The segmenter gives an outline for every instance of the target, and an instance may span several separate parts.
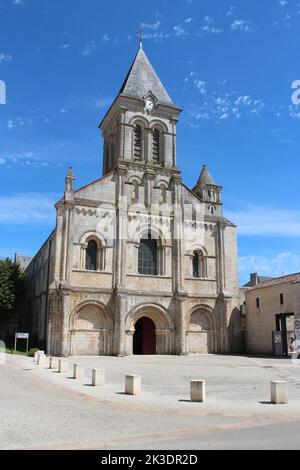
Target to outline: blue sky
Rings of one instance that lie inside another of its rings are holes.
[[[64,191],[64,178],[69,165],[73,165],[77,188],[101,176],[102,152],[102,139],[97,126],[119,89],[137,51],[139,22],[144,22],[144,49],[172,98],[183,111],[178,127],[178,162],[186,185],[193,186],[204,163],[208,164],[216,182],[223,185],[224,214],[238,225],[240,280],[245,283],[250,272],[275,276],[300,270],[300,220],[299,177],[300,105],[291,104],[292,83],[300,77],[299,62],[300,0],[154,0],[150,1],[90,0],[0,0],[0,79],[7,84],[7,104],[0,106],[0,256],[13,256],[16,250],[25,255],[33,255],[54,227],[55,219],[54,203]]]

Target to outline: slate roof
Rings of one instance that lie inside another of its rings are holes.
[[[216,185],[211,175],[207,165],[203,165],[203,167],[200,176],[196,185],[196,187],[199,186],[207,184],[214,185]]]
[[[25,270],[28,266],[32,260],[34,258],[30,256],[23,256],[16,253],[15,256],[15,262],[20,265],[21,270]]]
[[[120,90],[119,94],[140,99],[144,97],[150,90],[157,99],[159,103],[175,107],[175,105],[164,87],[152,66],[141,45],[140,46],[138,52],[130,69]]]

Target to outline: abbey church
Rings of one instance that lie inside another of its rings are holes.
[[[56,228],[27,267],[26,272],[29,281],[27,327],[36,344],[52,355],[113,355],[122,356],[136,354],[196,354],[237,352],[240,347],[240,326],[236,228],[234,224],[223,217],[222,187],[215,182],[207,166],[193,169],[200,175],[193,188],[189,188],[181,181],[181,173],[176,162],[176,127],[181,111],[172,100],[153,68],[140,43],[136,57],[117,96],[99,126],[104,139],[103,172],[102,177],[76,190],[72,167],[66,175],[64,196],[56,203]]]

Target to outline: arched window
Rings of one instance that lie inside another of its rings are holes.
[[[206,260],[201,250],[198,250],[194,252],[193,257],[192,264],[193,262],[193,277],[196,278],[207,278]]]
[[[140,160],[142,159],[142,129],[140,125],[136,125],[134,131],[134,158]]]
[[[160,161],[160,132],[158,129],[154,129],[153,132],[153,161],[158,162]]]
[[[97,269],[97,259],[98,249],[97,242],[94,240],[90,240],[88,243],[86,250],[85,270],[89,270],[96,271]]]
[[[151,233],[143,237],[140,241],[139,249],[138,254],[138,270],[139,274],[150,275],[157,275],[157,241],[151,238]]]

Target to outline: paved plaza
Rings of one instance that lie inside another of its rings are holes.
[[[6,364],[0,366],[0,412],[0,449],[224,449],[278,449],[283,448],[300,449],[300,366],[287,359],[257,358],[244,356],[134,356],[121,358],[113,357],[91,357],[69,358],[69,372],[62,373],[35,365],[32,358],[7,355]],[[274,380],[288,381],[290,402],[286,405],[271,405],[270,400],[270,383]],[[190,380],[201,379],[206,381],[207,400],[203,403],[190,402]],[[135,396],[124,395],[125,374],[137,374],[142,376],[142,394]],[[104,387],[91,387],[91,371],[93,367],[105,369],[106,381]],[[84,379],[72,380],[72,366],[75,362],[85,366]]]

